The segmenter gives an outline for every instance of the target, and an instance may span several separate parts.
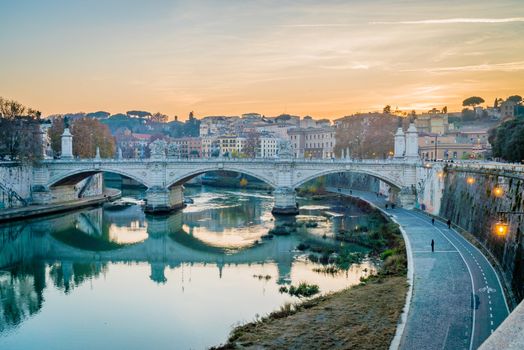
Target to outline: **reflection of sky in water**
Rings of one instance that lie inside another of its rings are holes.
[[[138,205],[118,211],[104,211],[100,209],[89,209],[28,223],[0,227],[5,244],[0,253],[0,266],[11,266],[0,270],[0,291],[3,298],[0,308],[0,348],[5,349],[156,348],[204,348],[224,342],[233,325],[267,314],[286,302],[299,299],[277,292],[282,283],[298,284],[303,281],[318,284],[322,292],[334,291],[358,283],[361,276],[370,272],[374,267],[368,262],[351,266],[350,270],[333,275],[314,272],[321,265],[308,262],[302,254],[293,250],[302,239],[331,235],[340,228],[366,224],[357,209],[338,203],[301,201],[301,215],[286,220],[301,222],[315,221],[319,225],[314,228],[300,227],[297,234],[266,241],[260,239],[276,222],[270,212],[274,200],[265,192],[188,188],[186,192],[195,202],[182,211],[165,218],[146,217]],[[116,249],[93,252],[82,247],[87,243],[105,248],[100,242],[120,243]],[[73,247],[67,243],[80,233],[95,241],[78,240]],[[346,217],[330,217],[326,212],[347,213]],[[229,252],[205,247],[237,248]],[[253,275],[272,276],[268,280]]]

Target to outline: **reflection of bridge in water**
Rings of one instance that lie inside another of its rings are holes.
[[[119,213],[104,212],[100,207],[88,211],[76,212],[44,220],[5,225],[0,228],[2,243],[0,250],[0,268],[14,265],[23,262],[37,260],[61,263],[65,279],[69,278],[66,272],[71,270],[70,266],[74,263],[137,262],[148,262],[151,266],[151,280],[158,282],[166,282],[164,272],[166,267],[174,268],[186,264],[215,264],[220,275],[224,266],[231,264],[253,264],[273,262],[278,267],[279,283],[284,283],[290,275],[293,257],[289,252],[297,246],[299,240],[291,236],[280,237],[241,248],[233,249],[222,247],[211,246],[199,240],[190,234],[183,231],[183,212],[178,212],[166,217],[153,217],[141,218],[147,227],[147,238],[137,243],[117,243],[109,241],[107,222],[119,221]],[[88,238],[101,242],[112,243],[109,247],[105,246],[101,249],[92,249]],[[71,241],[63,239],[62,233],[70,231]],[[75,240],[75,235],[84,239]]]

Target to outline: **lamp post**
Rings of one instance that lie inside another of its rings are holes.
[[[434,160],[436,161],[438,158],[437,154],[438,150],[438,134],[435,134],[435,149]]]
[[[499,218],[493,227],[493,230],[496,235],[500,237],[504,237],[508,234],[509,230],[508,219],[507,221],[507,216],[512,215],[524,215],[524,212],[518,212],[502,211],[497,213],[499,217]]]

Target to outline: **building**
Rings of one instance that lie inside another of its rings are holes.
[[[208,116],[201,119],[200,126],[199,134],[202,138],[204,136],[215,135],[224,135],[232,132],[234,125],[241,119],[237,116]]]
[[[323,119],[317,120],[314,119],[310,116],[305,116],[301,121],[300,119],[299,126],[302,128],[318,128],[327,127],[331,126],[331,121],[327,119]]]
[[[199,137],[185,137],[179,138],[174,139],[169,143],[173,143],[177,145],[179,150],[180,158],[198,158],[202,157],[202,139]]]
[[[448,113],[442,113],[438,110],[434,109],[426,113],[417,116],[415,120],[415,125],[419,133],[427,133],[443,135],[447,134],[450,130],[450,126],[448,120]]]
[[[501,119],[501,112],[500,108],[490,107],[489,107],[485,109],[485,110],[489,118],[493,120],[497,120]]]
[[[517,104],[516,102],[510,100],[506,100],[500,104],[500,108],[501,118],[503,119],[514,118],[515,116],[515,111]]]
[[[257,151],[257,158],[272,158],[276,155],[278,150],[278,146],[280,139],[272,135],[265,135],[258,138]]]
[[[235,135],[223,135],[216,138],[218,148],[220,151],[220,155],[236,156],[242,154],[246,143],[246,138],[242,137],[238,137]]]
[[[127,128],[123,133],[119,133],[115,136],[117,147],[121,149],[123,153],[124,158],[138,158],[145,157],[147,153],[147,149],[149,144],[151,140],[152,134],[133,133]]]
[[[266,133],[272,135],[277,138],[284,139],[289,139],[289,136],[288,131],[292,129],[296,128],[296,126],[292,124],[285,123],[281,123],[277,124],[275,123],[273,124],[267,124],[261,125],[254,127],[254,129],[257,133],[262,134]]]
[[[420,158],[430,160],[438,159],[442,160],[459,159],[483,157],[491,148],[490,144],[487,141],[487,133],[477,132],[467,132],[463,133],[444,135],[421,133],[418,139]]]
[[[288,131],[290,141],[294,149],[295,157],[300,158],[327,159],[334,157],[334,149],[336,141],[335,138],[335,129],[331,127],[325,127],[321,128],[295,128]]]
[[[207,158],[211,157],[213,155],[213,151],[218,150],[219,147],[218,144],[217,138],[214,136],[204,136],[202,137],[201,138],[201,153],[202,157]]]

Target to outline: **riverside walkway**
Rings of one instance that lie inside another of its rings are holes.
[[[33,217],[53,214],[81,208],[93,205],[97,205],[107,201],[119,198],[121,195],[121,190],[108,189],[101,195],[93,196],[52,204],[32,205],[21,207],[0,210],[0,222],[19,220],[24,220]]]
[[[406,240],[407,252],[411,257],[412,289],[408,298],[407,320],[399,326],[401,335],[393,346],[399,345],[399,349],[477,349],[504,320],[508,316],[509,311],[500,281],[494,269],[484,255],[457,232],[438,220],[432,225],[430,217],[420,212],[398,208],[385,210],[386,201],[384,197],[378,197],[372,193],[353,190],[351,196],[363,199],[382,210],[401,226]],[[435,252],[431,253],[430,241],[435,240]],[[341,190],[342,194],[349,195],[349,190]],[[337,192],[337,188],[330,188],[330,191]]]

